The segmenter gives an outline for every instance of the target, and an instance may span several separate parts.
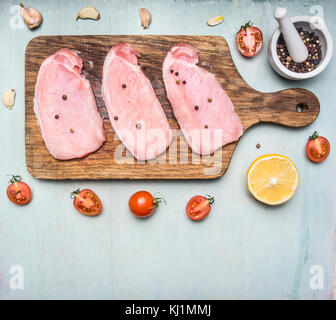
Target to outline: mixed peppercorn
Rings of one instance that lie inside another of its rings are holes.
[[[300,36],[307,48],[309,54],[307,60],[301,63],[294,62],[290,56],[282,34],[280,36],[278,40],[277,47],[277,54],[280,61],[285,67],[291,71],[299,73],[305,73],[313,71],[320,63],[322,59],[322,44],[318,35],[314,31],[310,30],[305,30],[302,28],[297,28]]]

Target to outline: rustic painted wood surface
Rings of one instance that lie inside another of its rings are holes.
[[[216,74],[217,78],[231,99],[242,121],[244,132],[253,125],[264,122],[276,123],[291,127],[301,127],[312,123],[318,115],[320,110],[319,102],[314,94],[302,89],[292,89],[274,93],[262,93],[251,88],[240,76],[232,60],[227,42],[222,37],[206,36],[52,36],[34,38],[27,46],[25,58],[25,100],[26,160],[28,171],[36,178],[61,180],[66,179],[209,179],[218,177],[224,174],[228,167],[237,142],[225,146],[213,154],[194,162],[191,150],[183,137],[174,140],[170,148],[155,161],[138,162],[130,155],[122,161],[115,159],[115,153],[121,143],[116,137],[110,123],[101,92],[102,69],[106,55],[112,46],[124,41],[133,46],[141,55],[140,62],[144,72],[151,81],[154,89],[167,116],[171,128],[178,130],[179,126],[176,120],[166,95],[162,78],[162,64],[169,49],[176,43],[185,42],[200,50],[200,58],[199,65],[207,65],[209,70]],[[83,73],[90,82],[97,100],[98,107],[103,118],[107,141],[99,150],[81,160],[60,161],[50,155],[43,142],[34,111],[34,90],[39,69],[42,61],[62,48],[68,48],[78,53],[84,62]],[[176,150],[178,156],[170,151]]]
[[[333,299],[336,300],[336,258],[335,261],[335,267],[334,282],[334,292]],[[335,250],[335,254],[336,256],[336,252]]]
[[[335,198],[336,186],[335,140],[336,60],[317,78],[300,82],[291,82],[276,75],[267,62],[267,43],[276,24],[272,16],[273,9],[280,4],[287,7],[292,15],[308,15],[311,3],[323,6],[326,22],[332,34],[336,34],[334,19],[336,4],[334,0],[256,1],[251,0],[209,1],[183,0],[169,1],[112,0],[89,1],[101,11],[102,18],[98,21],[75,21],[76,12],[88,1],[65,1],[27,0],[26,5],[33,5],[43,12],[44,21],[40,29],[32,32],[14,20],[17,1],[0,1],[0,36],[2,40],[0,55],[0,92],[14,87],[17,92],[16,102],[12,112],[0,106],[1,148],[2,154],[0,160],[1,205],[0,220],[0,299],[100,298],[105,299],[140,298],[167,298],[306,299],[333,299],[336,202]],[[33,178],[26,169],[25,150],[25,102],[24,91],[25,49],[29,41],[37,35],[66,35],[171,34],[204,35],[223,36],[228,42],[234,63],[245,81],[256,90],[270,92],[291,88],[302,87],[316,94],[321,104],[320,114],[314,124],[301,129],[292,129],[270,124],[260,124],[249,129],[237,146],[226,174],[219,179],[199,181],[48,181]],[[253,160],[260,155],[274,152],[284,154],[294,161],[300,173],[300,185],[294,197],[284,206],[272,208],[261,205],[249,195],[245,182],[246,171]],[[236,50],[233,36],[239,27],[250,19],[263,29],[266,47],[252,60],[244,59]],[[167,201],[150,219],[138,221],[128,213],[127,202],[130,194],[141,189],[163,193]],[[92,219],[76,214],[68,194],[77,187],[93,189],[102,199],[104,206],[102,215]],[[20,174],[32,187],[34,200],[26,207],[16,207],[7,200],[5,193],[10,173]],[[316,129],[330,140],[332,149],[328,160],[320,165],[314,165],[305,158],[304,149],[306,139]],[[184,213],[185,204],[192,195],[210,193],[216,198],[211,214],[201,223],[191,223]],[[24,290],[10,288],[11,267],[19,264],[24,269]],[[149,30],[142,30],[137,12],[139,7],[148,7],[154,16]],[[315,265],[323,269],[323,288],[318,289],[310,286]],[[208,18],[223,13],[225,21],[212,29],[205,24]],[[261,146],[260,150],[255,147],[258,142]]]

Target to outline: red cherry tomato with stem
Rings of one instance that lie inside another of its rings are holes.
[[[138,191],[131,196],[129,200],[129,208],[132,214],[137,217],[140,218],[144,218],[149,217],[160,204],[162,201],[166,203],[165,199],[162,197],[155,197],[155,195],[159,193],[154,194],[154,196],[150,193],[146,191]]]
[[[77,211],[85,215],[91,216],[95,216],[101,213],[102,209],[102,204],[100,199],[99,198],[92,190],[88,189],[84,189],[82,190],[78,189],[72,192],[71,191],[70,197],[74,200],[73,204]]]
[[[306,145],[306,153],[309,159],[314,162],[321,162],[325,160],[328,156],[330,151],[330,146],[329,142],[325,137],[319,136],[318,132],[315,131],[312,136],[310,136],[308,141]]]
[[[189,218],[195,221],[198,221],[203,219],[207,217],[209,214],[211,210],[211,206],[214,202],[214,197],[208,195],[205,197],[200,195],[196,195],[190,199],[186,207],[186,212]]]
[[[17,175],[13,175],[10,181],[10,184],[7,189],[7,195],[10,201],[18,205],[24,205],[28,204],[31,200],[32,193],[30,187],[25,183],[21,181],[21,176]]]
[[[243,56],[248,57],[252,57],[254,56],[261,50],[263,42],[263,36],[262,32],[259,28],[255,27],[253,27],[251,22],[250,21],[243,26],[241,26],[240,30],[236,35],[236,43],[239,51]]]

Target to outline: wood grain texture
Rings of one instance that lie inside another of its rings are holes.
[[[120,144],[111,127],[101,93],[102,68],[106,54],[112,46],[120,42],[126,42],[134,46],[141,55],[140,63],[145,74],[149,78],[166,114],[172,129],[180,129],[166,96],[161,71],[162,63],[169,49],[178,42],[186,42],[200,50],[200,65],[215,73],[217,78],[230,97],[242,121],[244,132],[253,125],[263,122],[275,123],[290,127],[301,127],[311,124],[317,117],[320,110],[319,101],[313,93],[303,89],[291,89],[273,93],[259,92],[249,87],[239,74],[232,60],[228,45],[224,38],[216,36],[43,36],[32,39],[26,48],[25,65],[25,123],[26,163],[28,171],[36,178],[61,180],[66,179],[210,179],[222,176],[226,171],[238,141],[227,145],[210,156],[195,160],[183,137],[176,137],[167,152],[154,161],[138,162],[127,154],[121,163],[115,160],[113,156],[116,149]],[[44,59],[64,47],[76,51],[84,62],[83,74],[89,79],[95,95],[98,107],[103,117],[107,141],[99,150],[83,159],[62,161],[54,159],[48,152],[42,139],[34,112],[34,92],[38,71]],[[176,148],[178,155],[177,159],[172,156]],[[89,61],[93,63],[92,70]],[[298,112],[298,104],[301,112]]]

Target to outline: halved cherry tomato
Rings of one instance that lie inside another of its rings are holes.
[[[325,160],[328,156],[330,151],[330,146],[329,142],[325,137],[319,136],[318,132],[315,131],[312,136],[310,136],[308,141],[306,145],[306,153],[309,159],[314,162],[321,162]]]
[[[196,195],[190,199],[186,207],[186,212],[189,218],[193,220],[198,221],[203,219],[208,216],[211,210],[211,206],[214,202],[214,198],[209,195],[205,197],[200,195]]]
[[[160,197],[155,197],[150,193],[146,191],[138,191],[131,196],[129,200],[129,208],[133,215],[139,218],[145,218],[149,216],[153,213],[155,208],[157,208],[162,201],[166,202],[165,201],[164,198]]]
[[[82,189],[84,190],[77,189],[71,193],[71,198],[74,199],[73,203],[76,210],[83,214],[91,216],[95,216],[101,213],[102,209],[102,204],[100,199],[99,198],[92,190],[88,189]]]
[[[9,199],[9,200],[18,205],[25,205],[29,203],[31,199],[31,195],[32,196],[30,187],[25,183],[21,181],[21,176],[17,175],[13,175],[13,176],[10,181],[11,184],[8,186],[7,191],[7,195]]]
[[[236,35],[236,41],[238,49],[243,56],[248,57],[252,57],[254,56],[261,50],[263,42],[263,36],[262,32],[259,28],[255,27],[253,27],[251,22],[250,21],[243,26],[241,26],[240,30]]]

